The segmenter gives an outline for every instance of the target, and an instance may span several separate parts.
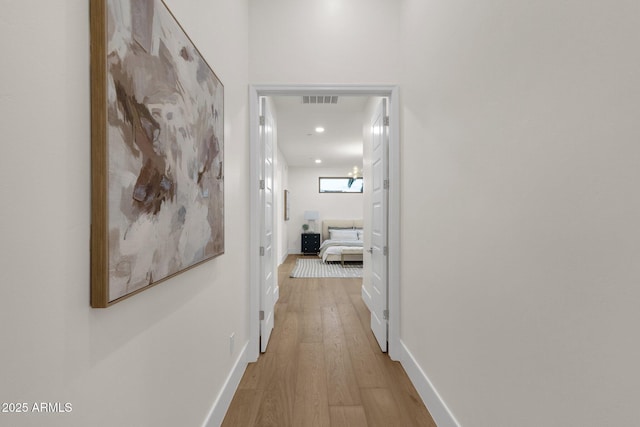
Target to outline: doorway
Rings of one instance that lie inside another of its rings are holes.
[[[260,97],[273,96],[335,95],[342,96],[377,96],[386,97],[389,101],[388,115],[389,119],[388,178],[388,237],[387,241],[388,289],[388,352],[391,359],[398,360],[400,355],[399,338],[399,262],[400,258],[399,231],[399,222],[400,218],[399,205],[400,198],[399,173],[400,160],[399,153],[399,107],[397,86],[337,86],[315,85],[304,86],[270,85],[250,86],[249,103],[250,145],[250,177],[251,187],[250,192],[251,202],[250,224],[250,339],[247,354],[248,362],[257,361],[260,351],[261,312],[264,312],[261,303],[261,295],[263,270],[261,266],[261,247],[264,231],[261,225],[263,213],[262,182],[263,160],[262,156],[260,124],[261,108]]]

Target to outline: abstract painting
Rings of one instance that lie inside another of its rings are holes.
[[[162,0],[91,0],[92,154],[91,303],[92,307],[107,307],[201,263],[224,253],[224,87]]]

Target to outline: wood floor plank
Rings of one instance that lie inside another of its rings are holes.
[[[293,287],[285,284],[287,279],[286,278],[282,280],[281,280],[279,288],[279,296],[278,303],[287,303],[291,294]]]
[[[299,351],[298,370],[293,419],[293,426],[308,427],[325,427],[330,425],[329,409],[325,373],[326,373],[321,343],[301,343]]]
[[[254,425],[261,427],[275,427],[292,426],[290,412],[287,406],[287,400],[283,399],[283,390],[279,387],[275,387],[267,391],[264,391]]]
[[[437,427],[435,423],[410,380],[399,362],[393,361],[385,355],[381,355],[377,357],[383,367],[382,372],[386,377],[389,388],[398,406],[404,423],[408,425],[419,427]]]
[[[243,390],[238,390],[233,399],[221,426],[226,427],[253,426],[255,423],[263,392],[262,390],[241,389]]]
[[[346,342],[355,376],[360,387],[364,388],[387,387],[385,378],[382,373],[376,356],[371,349],[366,337],[361,334],[345,334]]]
[[[365,412],[363,406],[330,406],[330,415],[331,427],[368,427]]]
[[[237,389],[243,390],[241,389],[253,390],[257,389],[258,379],[261,374],[261,370],[258,367],[258,362],[250,363],[249,362]]]
[[[333,307],[325,307],[323,310],[323,346],[326,368],[327,387],[330,405],[360,405],[361,403],[359,387],[353,367],[337,310]]]
[[[332,290],[331,282],[326,280],[322,280],[319,284],[320,285],[319,290],[319,298],[320,308],[336,306],[336,302]]]
[[[348,295],[361,295],[362,291],[362,279],[352,278],[344,278],[343,281],[343,286]]]
[[[267,347],[267,352],[259,357],[258,361],[254,364],[256,373],[255,376],[255,389],[266,390],[272,382],[278,372],[277,363],[277,355],[274,351],[270,351]]]
[[[278,325],[278,322],[283,321],[285,317],[285,314],[288,310],[288,304],[286,303],[277,303],[274,309],[274,320],[276,323],[274,327]]]
[[[337,280],[333,281],[331,289],[335,300],[337,304],[350,304],[350,298],[348,292],[347,294],[346,286],[349,282],[345,279]]]
[[[371,329],[371,313],[362,299],[361,295],[351,295],[350,297],[359,319],[361,325],[367,336],[370,345],[375,354],[383,354],[373,332]]]
[[[362,390],[363,405],[369,427],[407,427],[401,418],[401,414],[390,390],[386,388],[367,388]]]
[[[278,272],[278,284],[281,285],[289,276],[290,268],[285,264],[284,264],[279,267]]]
[[[323,339],[325,343],[329,342],[330,343],[344,339],[344,332],[337,307],[324,307],[322,310],[323,334]]]
[[[347,346],[351,358],[353,369],[360,387],[386,387],[385,379],[380,370],[379,363],[374,352],[369,343],[366,333],[362,327],[360,321],[352,304],[339,304],[338,309],[344,332]]]
[[[279,266],[278,271],[279,297],[279,302],[287,302],[290,293],[293,287],[287,285],[287,281],[290,280],[289,275],[292,267],[290,261],[284,261],[286,262]]]
[[[288,311],[285,312],[283,322],[278,327],[279,330],[273,333],[269,347],[274,348],[276,353],[283,354],[287,354],[291,355],[296,352],[299,341],[300,329],[300,318],[299,313]]]
[[[322,327],[322,315],[318,306],[314,311],[306,310],[300,315],[302,318],[301,343],[321,343],[323,338]]]
[[[271,375],[266,375],[260,378],[264,379],[259,384],[259,389],[263,389],[262,399],[256,417],[255,426],[266,427],[280,427],[293,425],[293,417],[298,369],[298,363],[297,353],[292,357],[288,355],[284,357],[276,353],[273,353],[266,369],[271,369]]]
[[[345,334],[365,334],[365,330],[362,326],[359,318],[356,311],[351,302],[350,297],[347,303],[338,303],[338,309]]]
[[[319,290],[318,279],[310,279],[306,284],[304,289],[302,289],[302,304],[304,312],[315,311],[319,310],[320,304],[320,299]]]
[[[309,281],[309,279],[292,279],[287,282],[292,288],[288,298],[288,311],[294,312],[299,312],[303,311],[303,292],[305,288]]]

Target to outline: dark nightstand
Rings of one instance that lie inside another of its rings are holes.
[[[301,233],[301,247],[303,255],[310,255],[308,254],[314,255],[318,254],[320,247],[320,233]]]

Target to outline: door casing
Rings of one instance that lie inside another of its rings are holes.
[[[399,360],[401,355],[400,340],[400,183],[400,122],[399,89],[397,85],[250,85],[249,89],[250,185],[250,274],[249,319],[250,331],[246,362],[256,362],[260,353],[260,271],[261,203],[259,187],[261,160],[259,134],[260,97],[281,95],[296,96],[322,94],[344,96],[381,96],[389,98],[389,178],[388,211],[388,305],[389,314],[388,353],[392,360]]]

